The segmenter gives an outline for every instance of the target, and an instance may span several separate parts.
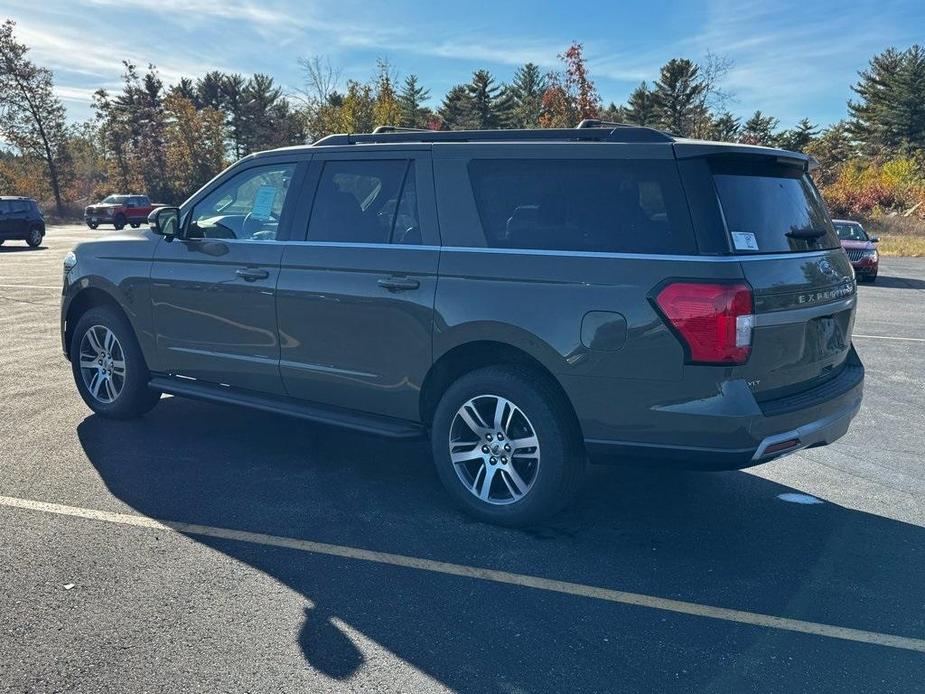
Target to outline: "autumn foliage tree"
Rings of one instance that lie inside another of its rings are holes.
[[[12,145],[24,158],[40,162],[53,197],[57,214],[65,214],[63,191],[70,178],[67,143],[68,135],[65,110],[61,100],[54,94],[52,73],[48,69],[37,66],[26,57],[29,48],[15,40],[14,33],[15,23],[8,19],[0,27],[0,136]]]
[[[586,118],[597,118],[600,110],[600,98],[593,81],[589,77],[586,61],[584,57],[582,44],[575,42],[563,53],[558,56],[564,67],[563,72],[549,75],[549,85],[543,95],[542,102],[543,111],[539,118],[539,125],[544,128],[561,127],[573,127]]]

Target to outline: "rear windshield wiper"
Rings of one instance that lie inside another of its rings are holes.
[[[810,240],[819,238],[826,235],[829,232],[825,229],[808,228],[804,229],[797,229],[786,232],[786,236],[790,238]]]

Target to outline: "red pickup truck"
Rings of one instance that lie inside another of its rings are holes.
[[[121,230],[128,224],[135,228],[146,222],[149,214],[152,210],[163,205],[152,204],[148,196],[140,195],[109,195],[100,202],[86,207],[84,217],[88,227],[95,229],[101,224],[113,224],[116,230]]]

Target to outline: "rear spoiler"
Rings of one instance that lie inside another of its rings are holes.
[[[732,143],[724,143],[693,140],[678,140],[672,145],[677,159],[684,159],[701,157],[734,155],[767,158],[776,160],[782,164],[797,165],[807,171],[811,171],[819,166],[819,162],[813,157],[803,153],[769,147]]]

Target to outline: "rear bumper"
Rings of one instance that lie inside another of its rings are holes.
[[[739,469],[763,463],[803,449],[830,444],[845,434],[860,408],[863,392],[864,368],[853,349],[844,368],[838,377],[816,388],[780,400],[757,403],[752,396],[748,405],[735,382],[728,383],[730,392],[723,398],[734,401],[735,407],[718,407],[708,399],[661,411],[658,427],[668,435],[691,427],[691,417],[696,418],[698,433],[696,446],[676,440],[663,443],[588,438],[584,441],[592,462],[607,463],[662,465],[695,469]]]

